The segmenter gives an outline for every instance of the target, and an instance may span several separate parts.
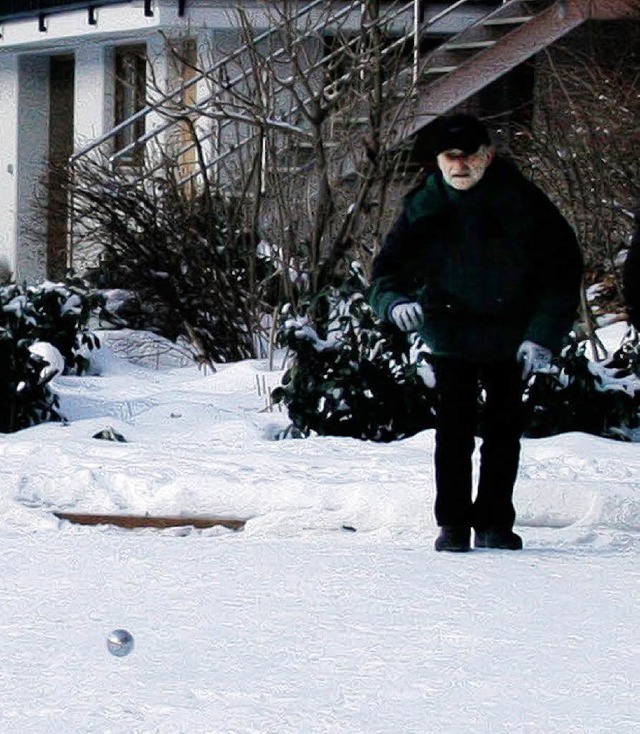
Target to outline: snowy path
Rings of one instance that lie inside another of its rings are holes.
[[[67,524],[58,536],[13,534],[3,539],[2,602],[3,662],[0,671],[0,686],[4,692],[0,730],[25,734],[100,732],[226,733],[381,732],[466,734],[470,732],[540,734],[637,733],[640,651],[637,633],[639,554],[529,550],[517,555],[478,551],[463,557],[435,555],[430,545],[372,544],[355,535],[316,540],[250,540],[238,534],[176,536],[72,528]],[[104,645],[108,632],[123,625],[135,636],[136,648],[127,659],[111,658]]]

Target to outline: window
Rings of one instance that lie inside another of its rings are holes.
[[[115,52],[115,124],[117,125],[128,120],[146,105],[146,79],[147,73],[146,50],[145,44],[136,46],[118,47]],[[115,140],[115,151],[126,151],[121,160],[130,164],[139,165],[143,162],[144,146],[135,144],[145,133],[145,117],[140,117],[117,133]]]

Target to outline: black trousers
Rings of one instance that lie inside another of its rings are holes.
[[[513,527],[515,512],[512,501],[513,489],[518,470],[523,419],[522,396],[525,385],[521,377],[521,367],[515,360],[487,365],[482,365],[446,357],[433,358],[438,398],[436,415],[435,462],[436,493],[435,514],[438,525],[469,525],[481,530],[492,526]],[[472,496],[472,459],[478,422],[478,403],[479,385],[485,390],[486,401],[483,419],[479,479],[475,501]]]

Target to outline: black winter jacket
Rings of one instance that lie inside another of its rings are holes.
[[[498,158],[491,163],[480,182],[467,191],[458,191],[447,185],[438,171],[428,177],[424,184],[405,196],[402,211],[374,262],[369,301],[380,317],[388,319],[390,310],[397,302],[418,300],[423,307],[425,318],[420,334],[433,353],[485,363],[514,359],[520,342],[529,339],[557,352],[573,323],[578,305],[582,270],[582,256],[573,230],[543,192],[526,178],[510,163]]]

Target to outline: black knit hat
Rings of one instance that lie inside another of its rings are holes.
[[[436,156],[445,151],[457,149],[462,151],[466,156],[476,152],[483,145],[490,145],[491,141],[488,131],[482,122],[473,116],[465,114],[458,114],[441,118],[437,130],[434,148],[434,152]]]

